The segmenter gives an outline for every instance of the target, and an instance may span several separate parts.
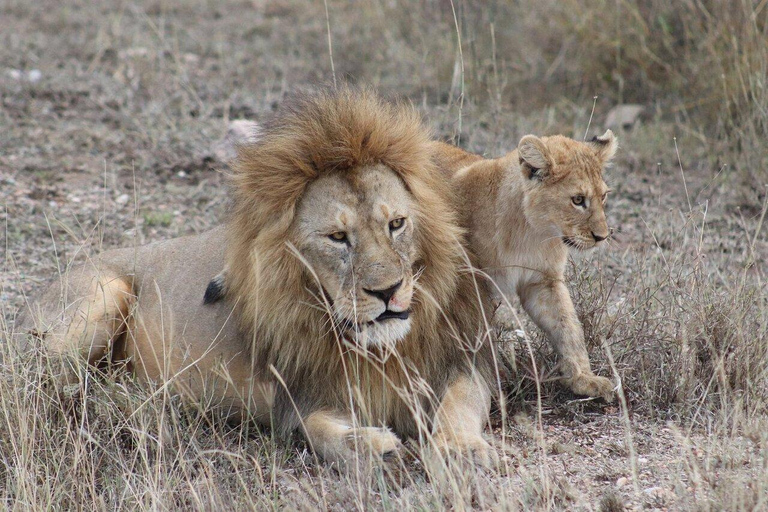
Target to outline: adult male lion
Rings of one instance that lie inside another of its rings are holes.
[[[483,296],[470,273],[460,271],[465,261],[461,231],[449,204],[449,194],[430,157],[430,139],[413,108],[385,103],[370,91],[344,88],[307,95],[283,107],[261,135],[259,144],[243,148],[234,167],[234,209],[227,225],[204,234],[109,252],[74,271],[45,292],[26,324],[42,338],[44,347],[65,362],[85,357],[91,364],[109,355],[127,359],[140,378],[169,384],[192,399],[215,400],[221,407],[247,411],[261,423],[274,423],[282,433],[299,428],[322,458],[344,460],[360,445],[381,456],[398,449],[401,437],[431,437],[441,449],[477,452],[484,458],[490,447],[480,435],[489,413],[492,366],[483,313]],[[203,306],[200,296],[210,278],[225,266],[229,267],[229,300]]]

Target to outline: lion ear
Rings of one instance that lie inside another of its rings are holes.
[[[552,170],[552,160],[549,151],[543,141],[539,138],[533,135],[526,135],[520,141],[518,147],[519,161],[523,175],[528,179],[532,179],[543,180],[551,174]]]
[[[618,148],[618,142],[613,132],[609,128],[603,135],[594,137],[588,144],[594,149],[603,163],[609,162],[614,156]]]

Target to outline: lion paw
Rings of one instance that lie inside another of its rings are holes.
[[[487,468],[495,467],[499,460],[498,451],[480,435],[463,435],[447,437],[438,436],[434,442],[434,447],[436,454],[445,457],[450,457],[462,460],[469,461],[474,464]]]
[[[614,387],[614,383],[609,379],[589,373],[590,374],[580,374],[567,380],[568,385],[572,392],[578,395],[593,397],[601,397],[607,402],[612,402],[615,396]]]
[[[351,430],[346,439],[347,446],[353,450],[362,448],[372,455],[384,458],[390,458],[396,455],[402,449],[402,443],[398,437],[388,429],[373,427],[358,427]]]

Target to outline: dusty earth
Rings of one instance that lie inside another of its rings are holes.
[[[576,303],[585,325],[596,371],[607,376],[617,372],[625,386],[625,403],[609,404],[575,398],[550,381],[543,384],[539,408],[525,338],[531,339],[538,368],[551,369],[555,363],[534,327],[524,320],[517,332],[502,333],[504,351],[517,355],[517,370],[506,381],[508,415],[495,412],[493,435],[511,445],[503,470],[477,472],[479,496],[423,498],[432,492],[417,468],[412,482],[370,494],[344,488],[348,480],[309,461],[301,442],[286,445],[271,491],[274,506],[339,508],[390,508],[399,503],[431,508],[449,505],[483,508],[627,509],[723,509],[765,507],[765,440],[759,406],[742,413],[711,406],[711,400],[742,404],[740,397],[720,391],[696,369],[685,375],[678,344],[699,314],[680,301],[717,296],[718,285],[735,281],[762,284],[762,263],[768,253],[768,243],[761,229],[764,194],[725,149],[682,121],[652,114],[631,130],[619,133],[621,149],[607,179],[612,189],[608,220],[619,232],[607,250],[575,259],[570,273]],[[0,182],[3,264],[0,274],[3,332],[10,332],[17,310],[63,267],[106,248],[123,247],[202,231],[225,220],[227,204],[226,165],[217,145],[233,119],[264,119],[293,87],[332,79],[323,5],[307,8],[292,2],[148,4],[9,1],[0,5]],[[564,98],[529,108],[468,97],[458,102],[452,52],[448,64],[430,61],[429,43],[421,40],[409,50],[393,42],[394,33],[379,33],[378,24],[390,14],[385,7],[358,12],[361,33],[353,30],[349,13],[332,20],[335,74],[376,83],[385,94],[405,94],[420,107],[437,135],[480,153],[498,155],[515,147],[521,135],[561,133],[576,137],[601,132],[611,103],[599,101],[590,124],[591,101],[575,104]],[[4,496],[13,496],[14,461],[7,450],[0,461]],[[331,13],[344,11],[333,2]]]

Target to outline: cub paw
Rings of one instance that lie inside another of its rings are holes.
[[[580,374],[567,380],[567,383],[572,392],[578,395],[603,398],[607,402],[613,402],[615,395],[614,388],[614,384],[610,379],[591,374]]]
[[[394,457],[401,451],[402,443],[398,437],[388,429],[373,427],[359,427],[351,430],[346,439],[346,443],[349,449],[354,450],[361,449],[367,451],[368,454],[386,459]]]

